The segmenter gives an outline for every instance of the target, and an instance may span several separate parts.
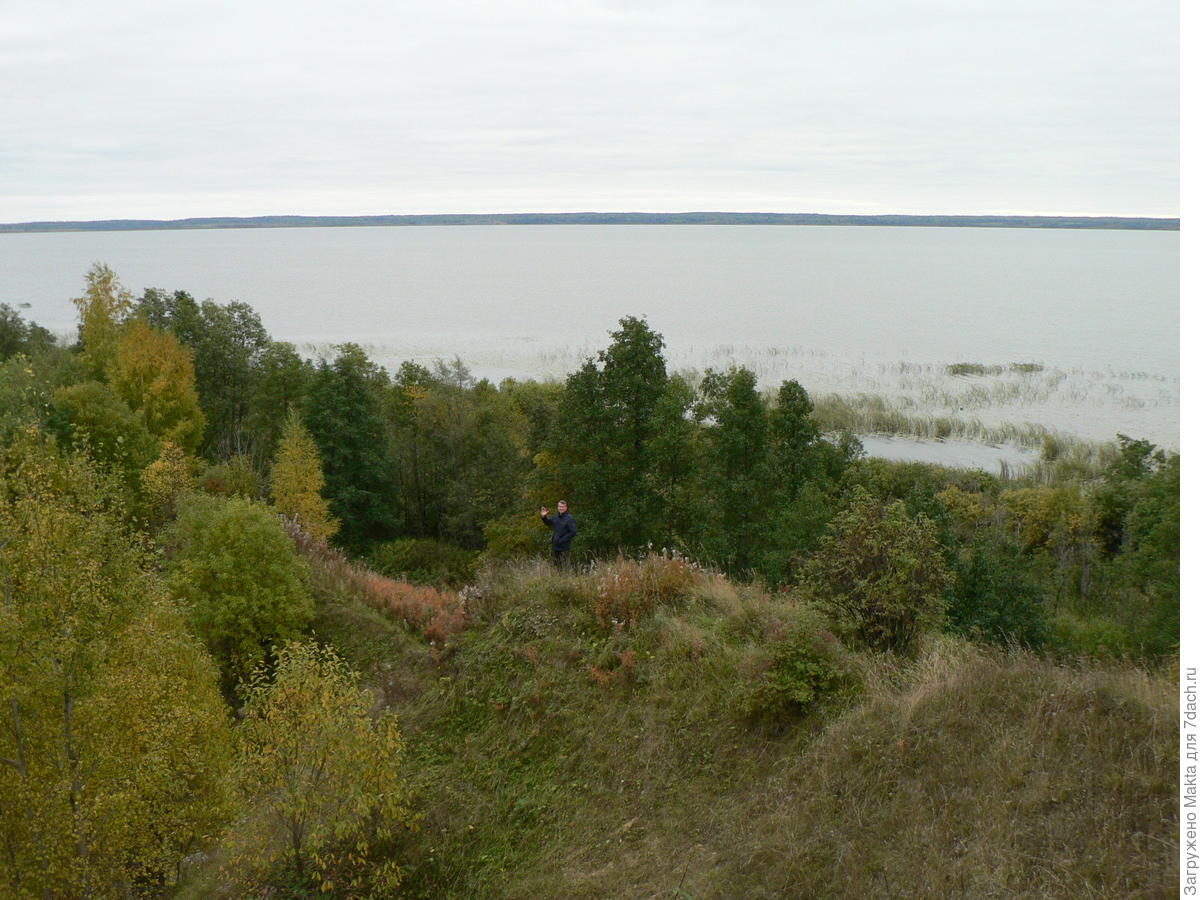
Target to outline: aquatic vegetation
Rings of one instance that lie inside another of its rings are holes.
[[[947,374],[953,376],[968,376],[999,375],[1003,370],[1002,366],[992,365],[985,365],[978,363],[961,362],[947,365],[945,368]]]

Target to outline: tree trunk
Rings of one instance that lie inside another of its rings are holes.
[[[64,748],[69,763],[70,781],[69,797],[75,834],[75,855],[82,860],[87,860],[88,850],[81,807],[82,803],[82,784],[78,751],[75,745],[73,733],[73,710],[75,699],[69,689],[64,691]]]

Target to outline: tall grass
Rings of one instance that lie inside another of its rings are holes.
[[[955,416],[938,416],[920,415],[898,409],[892,401],[878,394],[861,394],[850,396],[834,393],[816,396],[813,401],[816,418],[828,430],[847,430],[866,433],[905,435],[934,439],[968,439],[994,443],[1005,443],[1039,449],[1047,438],[1063,442],[1072,441],[1045,426],[1029,423],[986,426],[977,419],[968,419]],[[917,405],[911,401],[899,401],[912,409]]]
[[[770,707],[770,715],[751,715],[744,699],[758,697],[772,672],[786,677],[795,634],[821,634],[804,600],[653,562],[627,560],[586,572],[560,574],[545,564],[495,566],[479,574],[471,622],[448,655],[413,651],[421,639],[394,618],[339,633],[343,640],[372,642],[376,673],[405,685],[390,694],[410,736],[411,781],[420,798],[423,825],[404,848],[408,896],[450,898],[840,897],[1129,898],[1167,896],[1177,874],[1175,686],[1171,679],[1116,665],[1064,668],[1022,653],[986,651],[947,636],[927,639],[913,662],[863,654],[840,663],[858,693],[831,693],[812,706]],[[638,613],[615,623],[598,615],[615,584]]]
[[[975,419],[967,419],[951,416],[924,416],[897,409],[886,399],[878,395],[841,396],[837,393],[814,397],[815,416],[825,430],[905,436],[934,440],[971,440],[994,445],[1007,444],[1039,451],[1039,458],[1022,473],[1038,482],[1050,482],[1070,477],[1095,478],[1115,458],[1117,451],[1114,442],[1090,441],[1068,435],[1042,425],[1031,423],[988,426]],[[1016,474],[1006,467],[1008,475]]]
[[[825,731],[806,753],[779,759],[764,780],[716,805],[708,820],[711,863],[684,881],[692,896],[772,897],[1141,898],[1172,896],[1178,873],[1174,797],[1177,767],[1172,684],[1133,669],[1064,670],[1023,654],[984,653],[945,641],[926,651],[918,666],[894,683],[878,679],[867,701]]]
[[[983,650],[949,636],[926,637],[913,661],[847,651],[802,597],[737,584],[664,554],[600,564],[587,571],[560,574],[544,562],[490,567],[462,594],[427,590],[376,575],[291,525],[292,537],[309,562],[322,601],[317,633],[359,666],[404,725],[409,747],[403,776],[416,795],[422,826],[394,850],[406,873],[405,895],[415,898],[678,897],[1150,898],[1170,895],[1178,877],[1176,679],[1117,664],[1060,666],[1024,653]],[[217,856],[195,862],[189,896],[230,896]]]
[[[418,585],[380,575],[363,564],[349,560],[343,552],[321,540],[314,538],[293,519],[285,519],[285,525],[298,551],[309,563],[310,575],[317,593],[326,597],[352,598],[402,621],[435,645],[445,643],[448,637],[466,628],[472,617],[471,602],[477,593],[468,587],[456,592],[428,586]]]
[[[1003,367],[996,365],[985,365],[978,363],[959,362],[947,365],[945,368],[947,374],[953,376],[971,376],[998,375],[1003,372]]]

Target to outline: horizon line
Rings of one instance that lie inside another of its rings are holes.
[[[269,214],[249,216],[193,216],[166,219],[148,218],[128,218],[33,220],[0,224],[0,233],[111,230],[192,230],[201,228],[330,227],[481,224],[492,225],[569,224],[703,224],[858,225],[1000,227],[1117,228],[1128,226],[1136,229],[1179,230],[1180,217],[994,213],[811,213],[698,210],[677,212],[647,212],[639,211],[605,212],[588,211],[554,212],[429,213],[384,214]]]

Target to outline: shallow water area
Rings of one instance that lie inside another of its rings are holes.
[[[950,467],[982,470],[991,474],[1017,476],[1037,462],[1038,456],[1036,452],[1013,446],[995,446],[969,441],[931,441],[911,438],[871,435],[858,435],[866,456],[899,461],[930,463]]]

